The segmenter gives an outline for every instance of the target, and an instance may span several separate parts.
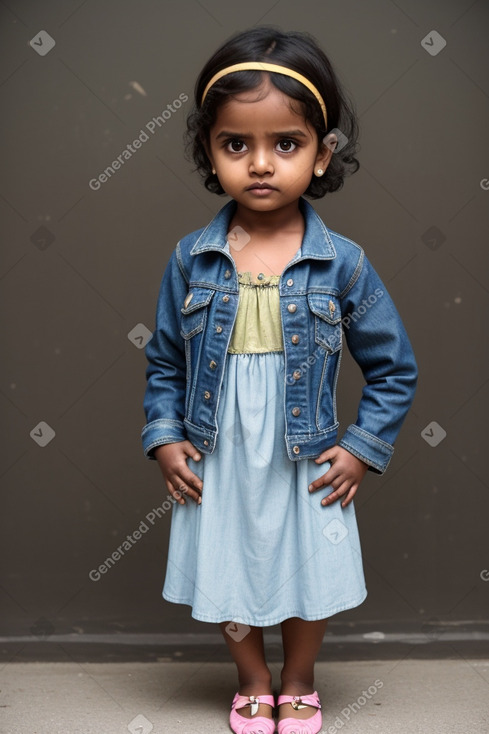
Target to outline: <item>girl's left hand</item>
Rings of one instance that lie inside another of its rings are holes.
[[[344,508],[353,500],[359,485],[368,469],[368,465],[340,446],[336,445],[323,452],[314,460],[318,464],[328,461],[332,464],[328,471],[309,485],[309,491],[313,492],[323,487],[331,485],[334,491],[321,501],[322,505],[327,506],[346,494],[346,499],[341,503]]]

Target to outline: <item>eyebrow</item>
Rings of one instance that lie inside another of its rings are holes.
[[[268,137],[300,137],[307,138],[308,136],[301,130],[295,129],[297,130],[278,131],[270,133],[267,133]],[[255,137],[252,133],[235,132],[223,130],[216,136],[216,140],[223,138],[241,138],[245,139]]]

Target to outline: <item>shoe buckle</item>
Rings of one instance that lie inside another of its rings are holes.
[[[249,696],[250,702],[250,710],[251,716],[254,716],[258,711],[259,706],[260,702],[258,697],[253,696]]]
[[[307,704],[303,704],[302,701],[301,697],[299,697],[295,696],[291,702],[292,709],[299,710],[307,707]]]

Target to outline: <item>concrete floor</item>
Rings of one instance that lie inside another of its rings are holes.
[[[87,663],[83,662],[33,663],[5,662],[0,671],[0,731],[4,734],[120,734],[199,734],[228,732],[228,710],[237,685],[233,663],[203,662],[161,662]],[[386,734],[487,734],[489,730],[489,659],[460,659],[454,660],[414,660],[410,659],[332,662],[318,662],[316,668],[316,686],[323,702],[323,734],[368,734],[372,732]],[[272,664],[274,683],[279,682],[279,664]]]

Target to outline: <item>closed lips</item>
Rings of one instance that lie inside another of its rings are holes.
[[[269,184],[264,184],[254,184],[248,187],[247,186],[247,190],[258,189],[267,189],[276,190],[275,187],[274,187]]]

